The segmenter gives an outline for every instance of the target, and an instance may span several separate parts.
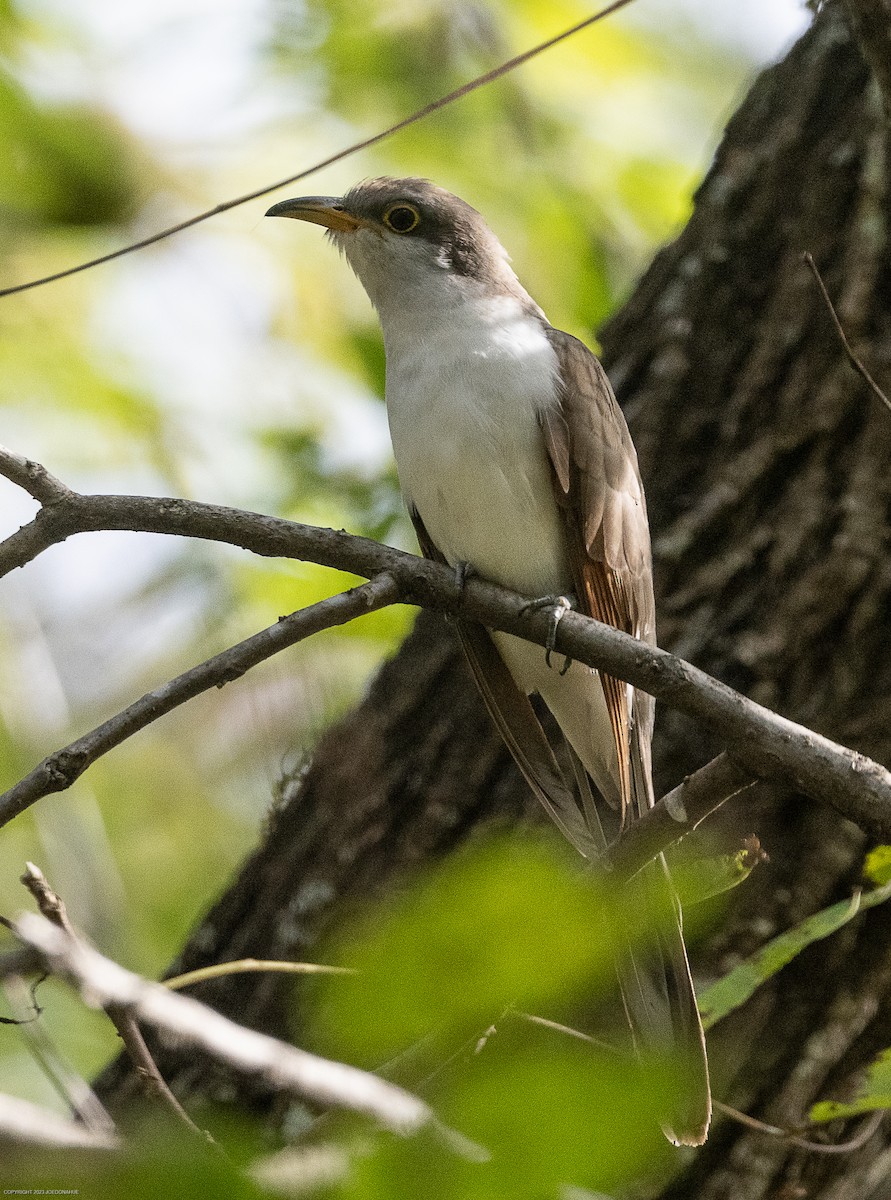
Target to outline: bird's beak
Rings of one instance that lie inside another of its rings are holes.
[[[269,208],[265,215],[273,217],[288,217],[314,223],[338,232],[353,232],[365,223],[361,219],[345,210],[341,198],[333,197],[310,196],[282,201]]]

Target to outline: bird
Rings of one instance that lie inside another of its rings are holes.
[[[424,555],[552,605],[555,617],[572,597],[580,611],[655,646],[655,607],[649,527],[636,450],[606,374],[596,355],[576,338],[553,327],[516,276],[505,249],[476,208],[426,179],[382,177],[361,182],[341,197],[309,196],[278,202],[265,214],[320,224],[362,283],[380,320],[386,358],[386,407],[400,486]],[[654,702],[647,693],[575,661],[557,665],[543,648],[509,635],[459,621],[459,632],[472,672],[491,716],[532,789],[568,839],[588,859],[602,858],[607,842],[590,782],[624,825],[654,805],[651,759]],[[707,1055],[682,933],[680,910],[663,860],[647,868],[648,887],[668,899],[672,916],[648,970],[629,951],[617,974],[636,1047],[679,1046],[691,1063],[689,1094],[662,1128],[675,1144],[700,1145],[706,1140],[711,1113]],[[535,693],[544,701],[566,742],[575,782],[567,782],[529,699]]]

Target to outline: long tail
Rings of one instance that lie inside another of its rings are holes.
[[[674,1144],[702,1145],[707,1137],[712,1111],[708,1064],[704,1037],[683,938],[681,912],[664,860],[661,856],[646,867],[637,878],[646,909],[645,918],[654,922],[654,941],[640,951],[628,950],[617,966],[624,1007],[638,1051],[676,1049],[681,1053],[687,1074],[682,1089],[675,1097],[663,1132]]]
[[[649,883],[642,890],[658,936],[658,943],[638,952],[627,951],[616,966],[628,1020],[638,1049],[680,1050],[690,1062],[690,1082],[671,1113],[664,1133],[676,1144],[700,1145],[706,1139],[711,1113],[709,1079],[704,1039],[682,936],[680,908],[664,863],[660,858],[639,874]],[[531,788],[560,829],[583,856],[595,862],[604,856],[608,844],[586,769],[567,740],[576,786],[574,791],[565,780],[526,696],[520,691],[487,632],[481,626],[460,622],[457,629],[478,687],[494,721]],[[632,732],[630,787],[638,815],[653,803],[649,764],[649,720],[638,719]]]
[[[707,1137],[712,1110],[708,1062],[704,1037],[683,936],[682,911],[662,854],[635,877],[644,909],[643,918],[653,925],[654,941],[641,952],[629,952],[617,967],[625,1009],[636,1045],[642,1050],[674,1048],[681,1053],[687,1073],[686,1085],[678,1096],[664,1133],[674,1144],[702,1145]],[[636,693],[634,706],[635,720],[631,733],[631,802],[636,816],[642,816],[653,804],[650,740],[652,701],[642,693]]]

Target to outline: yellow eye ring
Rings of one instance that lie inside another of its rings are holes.
[[[387,227],[396,233],[403,234],[411,232],[419,225],[421,218],[418,209],[413,205],[406,202],[398,202],[387,209],[383,216],[383,220]]]

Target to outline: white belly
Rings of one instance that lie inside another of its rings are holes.
[[[561,521],[553,494],[549,469],[537,414],[553,400],[556,359],[539,323],[527,318],[501,333],[449,324],[448,331],[427,340],[411,354],[399,353],[396,371],[388,365],[387,400],[390,428],[401,486],[407,501],[417,509],[433,542],[450,563],[467,562],[482,576],[532,596],[567,590],[571,585]]]
[[[466,561],[479,575],[533,597],[572,591],[562,520],[553,493],[552,478],[537,414],[555,399],[556,356],[540,325],[527,317],[494,334],[471,315],[468,326],[453,321],[418,347],[399,346],[399,354],[388,353],[387,408],[400,483],[407,502],[417,510],[432,541],[451,565]],[[597,672],[577,663],[561,677],[559,655],[548,669],[542,648],[496,632],[494,639],[517,684],[526,692],[539,692],[601,791],[613,802],[618,802],[617,764],[606,705]]]

